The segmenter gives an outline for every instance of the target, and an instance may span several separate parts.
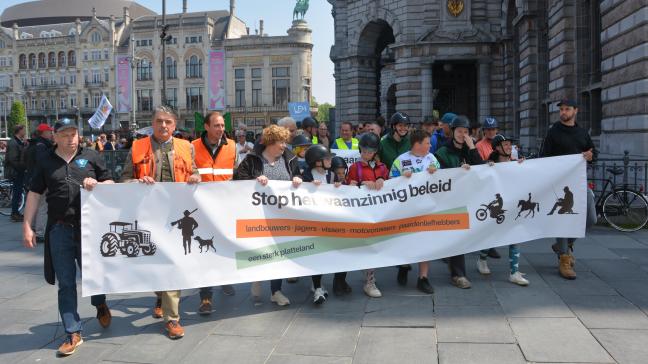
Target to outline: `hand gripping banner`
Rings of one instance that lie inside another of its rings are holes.
[[[174,290],[382,267],[437,259],[487,248],[549,237],[583,237],[585,232],[586,202],[586,168],[582,156],[575,155],[471,167],[470,171],[459,168],[420,173],[387,181],[381,191],[345,186],[303,184],[295,189],[290,182],[272,181],[265,187],[254,181],[215,182],[192,185],[181,183],[159,183],[152,186],[136,183],[97,186],[93,192],[82,192],[82,219],[83,295]]]

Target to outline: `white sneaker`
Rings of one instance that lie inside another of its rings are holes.
[[[320,288],[322,291],[325,297],[328,297],[329,293],[328,292],[325,288],[323,284],[321,284]],[[315,294],[316,290],[312,282],[311,281],[310,291]]]
[[[251,287],[251,293],[253,297],[258,298],[260,297],[262,293],[261,282],[252,282]]]
[[[382,293],[381,292],[377,287],[374,281],[370,281],[366,282],[363,288],[364,291],[367,296],[374,298],[378,298],[382,297]]]
[[[288,298],[283,295],[281,291],[276,291],[271,297],[271,301],[276,303],[279,306],[285,306],[290,304],[290,302]]]
[[[515,273],[510,275],[509,277],[509,281],[513,283],[517,284],[521,286],[525,286],[529,285],[529,281],[525,278],[524,278],[522,273],[518,271]]]
[[[313,303],[316,304],[321,304],[325,302],[326,300],[326,296],[323,289],[321,288],[316,288],[313,295]]]
[[[479,272],[483,275],[487,275],[491,274],[491,272],[488,266],[487,261],[488,260],[483,260],[479,258],[478,257],[477,264],[477,268]]]

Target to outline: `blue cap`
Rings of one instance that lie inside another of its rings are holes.
[[[441,119],[441,122],[448,124],[450,124],[455,117],[457,116],[456,114],[451,112],[448,112],[444,114]]]
[[[486,117],[482,125],[482,128],[485,129],[494,129],[498,128],[498,123],[496,119],[492,117]]]

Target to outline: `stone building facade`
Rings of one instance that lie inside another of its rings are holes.
[[[487,116],[496,116],[506,133],[519,138],[524,150],[538,150],[549,126],[558,119],[556,101],[565,97],[577,99],[580,107],[578,122],[589,129],[604,155],[617,156],[627,149],[635,156],[648,155],[648,17],[648,4],[641,0],[548,0],[449,0],[429,1],[407,0],[330,0],[335,26],[335,42],[330,54],[335,66],[336,92],[336,121],[369,121],[381,115],[387,118],[396,110],[407,112],[416,123],[432,115],[432,109],[465,114],[477,124]]]
[[[151,109],[162,103],[162,43],[158,33],[163,17],[131,1],[117,0],[103,3],[81,0],[60,0],[55,5],[46,0],[40,0],[38,4],[26,3],[7,8],[2,14],[0,32],[0,121],[0,138],[6,134],[5,112],[9,114],[12,100],[21,100],[25,104],[28,118],[33,126],[41,122],[51,123],[62,117],[88,119],[95,111],[102,96],[106,95],[115,107],[110,121],[104,128],[111,130],[132,128],[133,113],[117,113],[116,58],[125,56],[132,61],[133,92],[137,127],[149,126]],[[225,50],[225,89],[227,93],[226,112],[231,111],[234,122],[244,122],[254,130],[287,114],[287,102],[309,100],[311,92],[311,31],[304,21],[294,21],[286,35],[268,36],[262,28],[251,34],[246,24],[235,15],[235,1],[231,0],[229,11],[186,12],[186,0],[183,13],[166,15],[169,38],[165,45],[166,101],[180,114],[179,127],[194,128],[194,112],[207,113],[208,54],[212,50]]]

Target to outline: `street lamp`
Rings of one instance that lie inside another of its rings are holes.
[[[77,122],[79,134],[79,136],[83,136],[83,122],[81,118],[81,113],[80,109],[76,104],[73,108],[76,110],[77,118]]]
[[[166,90],[166,74],[165,70],[166,54],[166,42],[172,39],[172,36],[167,34],[169,27],[166,23],[166,0],[162,0],[162,24],[160,32],[160,36],[162,48],[160,65],[161,65],[162,86],[161,93],[161,99],[162,105],[167,105]]]

